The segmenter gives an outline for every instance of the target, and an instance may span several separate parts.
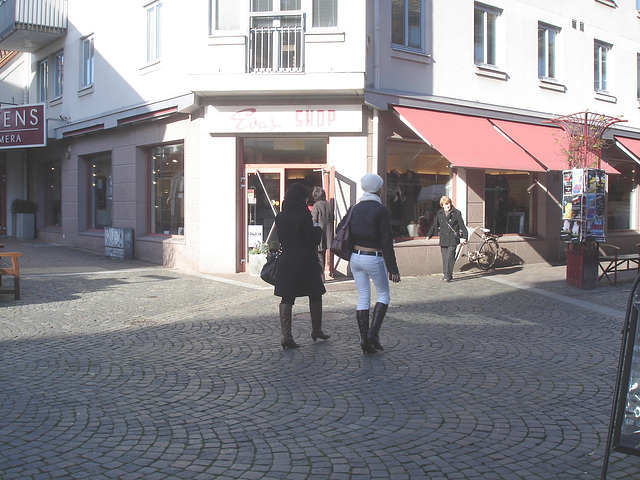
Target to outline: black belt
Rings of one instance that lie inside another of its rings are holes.
[[[368,251],[358,250],[354,250],[354,253],[362,255],[377,256],[381,256],[383,255],[381,251]]]

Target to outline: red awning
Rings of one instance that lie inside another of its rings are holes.
[[[486,118],[397,106],[394,109],[402,121],[427,143],[435,148],[452,164],[457,167],[520,171],[545,172],[546,170],[519,146],[506,137]]]
[[[491,119],[491,122],[507,135],[512,140],[528,152],[534,157],[550,171],[560,171],[569,169],[566,155],[563,151],[563,145],[567,145],[565,130],[557,127],[537,125],[501,120]],[[601,160],[601,167],[609,174],[620,174],[617,170],[605,162]]]
[[[618,136],[614,136],[617,146],[638,163],[640,163],[640,140]]]

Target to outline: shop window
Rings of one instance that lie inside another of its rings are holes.
[[[486,171],[485,176],[485,227],[497,234],[524,234],[531,233],[530,221],[533,201],[528,189],[532,182],[531,175],[526,172],[506,172]]]
[[[243,141],[243,153],[244,163],[249,164],[279,164],[296,163],[303,164],[308,163],[325,164],[327,160],[327,138],[312,139],[298,138],[245,138]]]
[[[149,153],[150,163],[150,186],[149,190],[151,194],[150,203],[151,207],[150,218],[150,233],[169,235],[184,235],[184,144],[151,148]]]
[[[109,156],[94,157],[91,161],[90,205],[90,228],[95,229],[103,229],[112,225],[113,186],[111,160]]]
[[[48,226],[61,226],[61,162],[59,161],[49,163],[47,174],[47,191],[45,199],[45,224]]]
[[[618,175],[607,175],[608,182],[607,223],[607,230],[628,230],[634,228],[632,223],[633,213],[634,197],[633,193],[637,185],[636,169],[637,165],[635,162],[622,160],[607,159],[608,163],[621,173]]]
[[[450,169],[448,161],[437,152],[423,143],[396,141],[389,141],[387,145],[387,160],[386,203],[390,212],[394,237],[399,238],[425,236],[433,221],[436,213],[440,208],[439,201],[443,195],[449,195]]]

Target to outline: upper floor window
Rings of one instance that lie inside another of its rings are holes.
[[[161,32],[162,10],[162,3],[155,3],[147,8],[147,24],[146,28],[147,32],[146,53],[146,62],[152,62],[158,60],[161,56]]]
[[[636,10],[640,11],[640,0],[636,0]]]
[[[239,30],[240,26],[239,22],[240,18],[240,2],[237,0],[212,0],[211,7],[211,12],[212,16],[211,21],[211,31],[218,31]]]
[[[594,44],[594,91],[608,91],[608,67],[607,67],[609,51],[611,50],[611,45],[596,41]]]
[[[543,24],[539,24],[538,29],[538,76],[541,77],[556,79],[556,37],[559,32],[557,28],[551,27]]]
[[[298,72],[303,71],[304,61],[303,62],[304,16],[301,7],[301,0],[280,0],[276,3],[272,0],[252,0],[250,18],[250,38],[249,63],[248,67],[250,72]]]
[[[49,63],[47,59],[40,61],[38,67],[38,102],[46,102],[48,99],[48,89],[49,67]]]
[[[337,18],[337,0],[313,0],[312,27],[335,27],[338,25]]]
[[[82,76],[81,81],[81,86],[86,87],[94,84],[94,40],[93,35],[82,39],[82,63],[81,72]]]
[[[639,102],[640,100],[640,53],[638,54],[637,55],[637,98]]]
[[[500,11],[476,3],[474,13],[474,62],[478,64],[497,65],[497,21]]]
[[[392,0],[392,44],[402,46],[414,49],[423,50],[423,14],[423,0]]]
[[[58,98],[62,96],[63,92],[63,88],[64,58],[63,52],[59,52],[54,55],[53,67],[54,65],[53,80],[53,94],[54,98]]]

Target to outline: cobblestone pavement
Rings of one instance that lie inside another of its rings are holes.
[[[564,267],[540,266],[515,267],[483,275],[472,269],[458,275],[455,282],[445,285],[437,276],[409,277],[392,286],[392,303],[380,335],[385,352],[363,356],[354,317],[356,295],[352,281],[327,284],[324,329],[333,335],[327,342],[312,342],[306,298],[294,307],[294,333],[301,349],[286,352],[280,348],[276,298],[260,279],[243,275],[192,275],[135,261],[117,261],[56,246],[0,238],[7,248],[22,250],[22,300],[0,295],[0,479],[398,479],[545,479],[598,479],[602,469],[625,310],[632,277],[627,275],[617,287],[602,284],[595,290],[586,292],[564,285]],[[609,479],[640,478],[640,459],[615,453],[609,464]]]

